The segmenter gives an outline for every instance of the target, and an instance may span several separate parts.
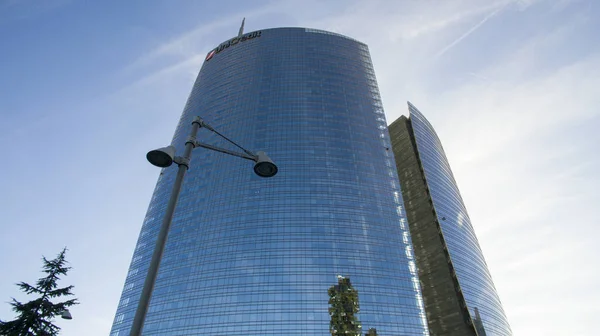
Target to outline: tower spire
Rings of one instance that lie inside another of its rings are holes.
[[[239,27],[238,37],[241,37],[243,34],[244,29],[245,17],[244,17],[241,24],[240,29]]]

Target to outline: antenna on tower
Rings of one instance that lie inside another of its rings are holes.
[[[238,34],[238,37],[241,37],[243,34],[244,28],[245,18],[243,18]]]

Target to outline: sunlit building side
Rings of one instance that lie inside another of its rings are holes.
[[[360,322],[382,335],[428,335],[410,235],[404,212],[399,184],[383,109],[368,48],[365,44],[348,37],[320,30],[300,28],[278,28],[246,33],[229,39],[208,53],[184,109],[172,143],[181,153],[192,119],[196,116],[249,149],[266,151],[279,167],[278,175],[268,179],[254,176],[251,163],[211,151],[196,149],[187,174],[173,221],[143,330],[143,335],[222,335],[235,336],[330,335],[330,323],[328,290],[339,274],[349,277],[360,296]],[[112,328],[111,336],[128,335],[176,171],[169,167],[161,173],[144,220]],[[198,141],[224,147],[229,144],[200,129]]]

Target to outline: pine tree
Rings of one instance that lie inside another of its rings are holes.
[[[58,335],[60,328],[52,323],[54,318],[61,315],[67,308],[80,302],[75,298],[54,304],[51,300],[66,296],[73,296],[72,292],[73,286],[58,288],[57,283],[61,276],[65,276],[71,267],[66,266],[67,262],[65,256],[67,250],[65,247],[54,260],[48,260],[43,256],[43,265],[42,269],[46,276],[38,280],[35,286],[22,282],[17,284],[21,291],[25,292],[26,294],[39,296],[35,299],[26,303],[22,303],[13,298],[11,304],[13,309],[18,315],[15,320],[4,322],[0,320],[0,335],[11,336],[53,336]]]
[[[353,288],[349,278],[340,276],[338,276],[338,284],[329,288],[328,293],[330,298],[329,301],[330,306],[329,313],[331,318],[330,323],[330,332],[332,336],[361,336],[361,327],[360,322],[355,315],[359,313],[358,291]]]

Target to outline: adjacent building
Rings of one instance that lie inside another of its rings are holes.
[[[276,28],[242,34],[224,42],[208,53],[186,104],[172,141],[181,153],[193,118],[198,115],[214,128],[250,149],[266,151],[279,167],[279,174],[265,180],[254,175],[248,161],[202,149],[196,149],[180,196],[146,319],[143,335],[200,335],[257,336],[330,335],[329,288],[339,275],[350,278],[360,298],[360,322],[380,335],[428,335],[410,232],[404,212],[400,187],[386,122],[367,45],[348,37],[320,30],[300,28]],[[143,223],[112,328],[111,336],[128,335],[175,174],[177,169],[167,167],[161,173]],[[228,144],[201,129],[198,140],[225,148]],[[487,304],[478,305],[486,328],[490,311]]]
[[[495,288],[467,212],[440,141],[433,127],[416,107],[409,103],[409,117],[402,116],[390,125],[389,129],[413,244],[429,329],[431,335],[456,336],[508,336],[512,333]]]

